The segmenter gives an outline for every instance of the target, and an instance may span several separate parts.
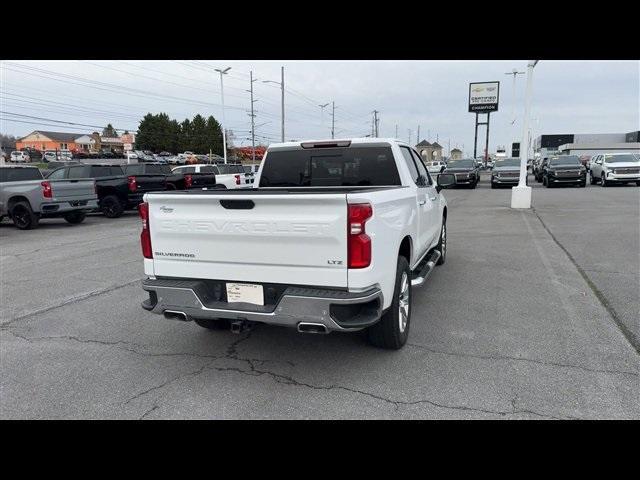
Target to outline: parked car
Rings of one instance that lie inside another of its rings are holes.
[[[606,187],[616,183],[631,183],[635,182],[637,186],[640,186],[640,154],[632,153],[614,153],[610,154],[603,154],[592,156],[590,172],[590,184],[600,183],[601,186]]]
[[[540,159],[539,159],[537,163],[535,164],[534,169],[534,176],[535,180],[539,183],[542,182],[543,178],[543,173],[544,169],[548,163],[549,159],[549,157],[544,157]]]
[[[44,163],[56,162],[60,159],[58,154],[57,151],[53,150],[45,150],[42,159]]]
[[[126,156],[127,163],[138,163],[139,159],[138,154],[132,152],[128,152],[124,155]]]
[[[473,189],[476,187],[480,179],[480,173],[477,161],[471,158],[465,159],[453,160],[448,163],[443,173],[452,173],[455,177],[455,185],[463,185]]]
[[[10,161],[14,163],[26,163],[30,162],[30,158],[28,154],[26,152],[22,151],[12,151],[11,154]]]
[[[63,161],[71,161],[73,158],[73,154],[70,150],[66,149],[63,149],[59,151],[59,159]]]
[[[550,188],[557,185],[568,184],[577,185],[581,187],[586,187],[586,169],[582,164],[577,155],[560,155],[551,157],[543,168],[542,178],[542,182],[545,187]]]
[[[166,190],[181,190],[209,188],[216,188],[216,177],[211,166],[207,166],[199,171],[195,171],[195,167],[183,167],[179,170],[172,171],[169,165],[158,163],[150,163],[149,162],[130,165],[123,166],[126,175],[165,175]]]
[[[220,165],[198,164],[180,166],[173,168],[173,172],[186,173],[190,174],[211,173],[215,174],[216,184],[216,188],[227,189],[233,189],[252,188],[253,184],[253,178],[246,175],[243,168],[241,173],[238,172],[238,165],[224,164]]]
[[[121,165],[102,165],[82,164],[80,165],[66,166],[52,171],[46,179],[69,179],[90,178],[95,180],[98,197],[98,208],[107,218],[116,218],[121,216],[125,210],[134,209],[141,203],[144,194],[153,191],[163,191],[167,188],[165,175],[125,175]]]
[[[500,159],[496,161],[491,173],[491,188],[493,189],[505,186],[516,186],[519,182],[520,168],[521,162],[520,158],[511,157],[509,158]]]
[[[446,168],[446,163],[443,161],[434,161],[430,162],[426,162],[426,166],[429,173],[432,174],[438,174],[443,172]]]
[[[86,213],[97,208],[97,199],[95,181],[87,179],[65,180],[45,180],[38,168],[25,166],[2,166],[0,170],[0,221],[5,216],[10,217],[17,228],[24,230],[36,228],[40,219],[62,217],[70,224],[78,224],[85,220]]]
[[[170,319],[190,320],[207,329],[229,328],[236,333],[256,322],[292,327],[303,333],[351,332],[366,329],[371,343],[382,348],[399,349],[407,342],[411,323],[413,289],[423,284],[436,265],[445,263],[447,204],[439,188],[455,183],[454,175],[440,174],[438,186],[432,179],[415,149],[395,139],[366,139],[275,144],[268,148],[259,177],[259,189],[251,192],[213,191],[193,193],[180,192],[147,194],[139,209],[143,224],[141,238],[146,276],[142,286],[149,294],[142,308]],[[393,212],[394,222],[385,212]]]

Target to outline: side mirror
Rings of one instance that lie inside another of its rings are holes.
[[[454,174],[442,173],[437,176],[437,184],[436,189],[438,193],[443,189],[455,185],[456,181]]]

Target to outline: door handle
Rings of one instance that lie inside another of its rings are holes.
[[[419,200],[418,204],[420,205],[424,205],[426,204],[426,200]]]
[[[435,201],[437,198],[437,196],[433,196],[435,197],[430,197],[429,196],[430,200]]]

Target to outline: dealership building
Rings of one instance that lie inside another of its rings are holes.
[[[536,157],[545,157],[551,155],[593,155],[602,153],[629,152],[640,153],[640,130],[627,133],[589,134],[563,134],[541,135],[534,140],[534,153]]]

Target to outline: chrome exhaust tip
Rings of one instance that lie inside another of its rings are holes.
[[[166,310],[162,313],[166,319],[173,320],[188,321],[191,319],[183,312],[170,310]]]
[[[300,322],[297,327],[298,332],[303,333],[324,334],[328,334],[329,332],[327,328],[324,324],[316,323]]]

